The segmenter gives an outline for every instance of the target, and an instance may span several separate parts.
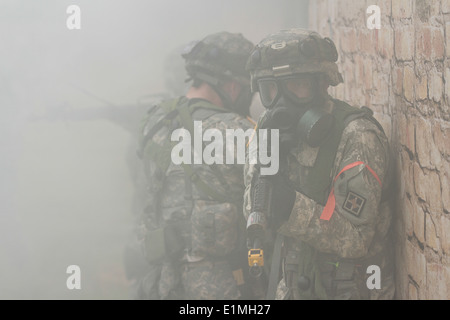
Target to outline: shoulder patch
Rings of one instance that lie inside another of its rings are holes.
[[[359,216],[363,208],[366,201],[367,200],[363,197],[353,192],[349,191],[343,205],[343,209],[352,214],[356,216]]]

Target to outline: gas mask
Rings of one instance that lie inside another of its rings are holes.
[[[241,85],[241,90],[235,101],[230,106],[230,108],[240,115],[245,117],[249,115],[249,109],[252,101],[253,95],[253,94],[250,89],[250,85]]]
[[[262,103],[267,110],[264,121],[263,126],[267,128],[280,130],[280,150],[287,150],[295,146],[299,137],[305,142],[312,147],[318,147],[326,138],[330,130],[334,124],[334,117],[323,110],[326,99],[319,93],[318,76],[307,74],[298,74],[296,75],[287,76],[276,78],[262,78],[257,80],[257,83]]]

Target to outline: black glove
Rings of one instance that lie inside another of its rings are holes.
[[[271,177],[273,186],[271,206],[271,213],[269,222],[273,227],[277,229],[284,221],[288,220],[294,205],[296,194],[295,190],[291,188],[286,177],[279,173]]]
[[[284,106],[279,107],[268,110],[264,115],[258,128],[277,129],[279,130],[279,146],[280,154],[286,154],[292,148],[297,144],[298,140],[296,133],[296,125],[299,117],[297,108],[290,107],[290,108]]]
[[[259,172],[256,172],[252,179],[252,207],[251,211],[261,212],[266,216],[269,226],[272,230],[276,230],[282,223],[288,219],[292,210],[295,201],[296,193],[294,189],[290,186],[286,177],[280,172],[272,176],[261,176]]]

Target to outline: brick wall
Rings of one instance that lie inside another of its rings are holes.
[[[397,299],[450,299],[450,293],[450,92],[450,0],[385,0],[381,1],[347,0],[318,0],[309,2],[309,27],[334,40],[340,55],[339,64],[345,83],[329,90],[331,95],[355,105],[365,105],[371,108],[385,129],[393,147],[397,171],[396,178],[399,184],[399,190],[396,200],[395,229]],[[370,30],[366,26],[367,17],[366,10],[369,5],[378,5],[381,10],[381,29]]]

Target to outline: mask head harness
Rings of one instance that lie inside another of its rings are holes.
[[[203,81],[209,84],[217,93],[221,98],[225,107],[245,116],[249,114],[249,108],[252,98],[252,94],[250,86],[250,77],[245,68],[249,55],[254,46],[251,42],[243,37],[242,34],[236,34],[225,32],[220,32],[208,36],[200,41],[195,41],[189,44],[182,53],[182,57],[185,59],[185,67],[187,72],[191,79]],[[235,102],[222,88],[223,82],[234,80],[240,84],[241,90]]]
[[[259,92],[262,103],[266,109],[267,127],[280,129],[280,139],[281,145],[285,144],[289,147],[296,143],[296,136],[300,135],[303,140],[313,147],[320,145],[333,125],[333,116],[324,110],[325,105],[328,95],[322,86],[327,85],[337,86],[343,80],[336,63],[338,56],[336,48],[331,39],[321,37],[318,33],[302,29],[282,30],[276,34],[268,36],[259,43],[252,52],[246,66],[251,75],[251,84],[252,92]]]

